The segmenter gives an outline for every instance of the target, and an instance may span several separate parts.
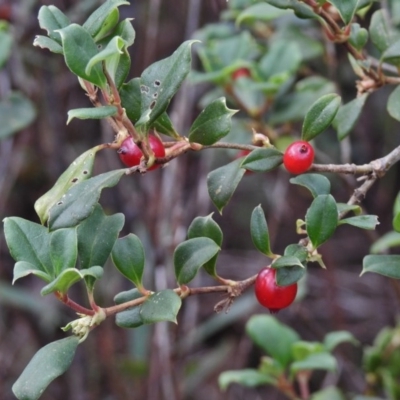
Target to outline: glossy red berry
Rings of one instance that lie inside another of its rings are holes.
[[[133,141],[132,137],[128,137],[128,138],[124,140],[118,152],[121,160],[127,167],[131,167],[139,165],[143,154],[139,147]],[[156,135],[150,134],[149,137],[149,144],[154,153],[156,158],[160,158],[165,157],[165,149],[161,141]],[[149,171],[160,167],[160,164],[155,164],[149,168]]]
[[[231,75],[233,80],[236,80],[243,77],[250,77],[251,75],[250,71],[248,68],[242,67],[243,68],[239,68],[232,73],[232,75]]]
[[[259,303],[263,306],[269,309],[270,313],[275,313],[293,303],[297,293],[297,283],[287,286],[278,286],[276,282],[276,269],[266,267],[260,271],[256,279],[254,288],[256,297]]]
[[[294,174],[299,174],[303,173],[308,170],[311,166],[313,162],[314,158],[314,150],[312,146],[308,142],[304,141],[296,141],[289,146],[286,150],[283,157],[283,162],[286,169],[290,172]]]

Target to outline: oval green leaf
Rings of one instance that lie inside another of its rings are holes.
[[[238,159],[232,162],[209,173],[207,177],[207,185],[210,198],[221,214],[223,209],[231,198],[245,172],[245,169],[241,168],[242,159]]]
[[[217,142],[228,134],[231,129],[231,118],[237,111],[228,109],[226,105],[226,99],[222,97],[209,104],[200,114],[193,123],[190,129],[188,137],[190,142],[198,143],[204,145],[211,145]]]
[[[274,148],[260,148],[252,151],[241,163],[241,167],[255,172],[266,172],[274,169],[281,165],[283,161],[283,157],[282,153],[278,150]]]
[[[290,371],[295,374],[301,371],[308,370],[327,370],[333,372],[337,371],[337,362],[335,358],[331,354],[327,353],[315,353],[317,354],[312,354],[308,357],[303,360],[292,363],[290,367]]]
[[[290,179],[290,183],[295,184],[306,187],[311,193],[314,198],[320,195],[326,195],[330,193],[331,186],[329,180],[324,176],[319,174],[311,173],[303,174]]]
[[[361,216],[350,217],[339,221],[338,225],[347,224],[363,229],[370,230],[374,230],[379,223],[378,221],[378,217],[374,215],[359,215]]]
[[[101,119],[109,117],[116,115],[117,111],[117,107],[113,106],[101,106],[103,107],[81,108],[68,111],[68,115],[67,126],[73,118],[83,119]]]
[[[372,272],[377,273],[381,275],[396,279],[400,279],[400,255],[367,255],[363,260],[363,268],[361,274],[362,275],[367,272]]]
[[[253,211],[251,217],[250,227],[251,233],[251,237],[254,245],[259,251],[267,256],[271,257],[275,256],[270,247],[269,232],[267,223],[264,212],[260,204]]]
[[[334,232],[338,224],[338,213],[335,199],[330,195],[318,195],[315,199],[307,211],[305,219],[307,233],[315,249],[319,246],[330,238]]]
[[[200,237],[196,238],[190,239],[178,245],[174,253],[174,263],[177,282],[181,285],[189,283],[196,275],[199,269],[220,251],[220,247],[212,239],[205,237]]]
[[[329,2],[338,10],[341,17],[346,26],[347,25],[352,21],[352,20],[356,11],[358,6],[359,0],[330,0]]]
[[[75,336],[71,336],[51,343],[43,347],[36,353],[12,387],[12,391],[19,400],[36,400],[40,398],[44,391],[51,382],[66,371],[71,365],[77,347],[79,343],[79,338]]]
[[[181,299],[173,290],[167,289],[153,294],[143,303],[141,307],[140,314],[142,320],[144,324],[149,324],[164,321],[169,321],[174,323],[178,323],[176,317],[178,313],[182,303]]]
[[[332,122],[340,106],[341,101],[341,97],[335,93],[331,93],[320,97],[309,109],[306,114],[302,129],[302,139],[308,141],[309,141],[327,129]]]
[[[218,381],[219,386],[222,391],[226,391],[226,390],[230,384],[235,383],[239,384],[246,387],[255,387],[268,384],[275,385],[276,383],[276,378],[254,369],[243,369],[241,370],[230,370],[222,372],[219,376]]]
[[[359,344],[359,342],[350,332],[346,331],[335,331],[333,332],[329,332],[329,333],[325,335],[323,343],[324,343],[324,346],[328,352],[332,352],[339,344],[344,343],[351,343],[355,345]]]
[[[54,272],[52,278],[56,278],[64,269],[74,268],[77,260],[78,252],[77,233],[75,228],[69,228],[67,229],[62,229],[55,231],[51,234],[50,245],[50,254],[53,266],[53,270]]]
[[[139,238],[131,232],[130,234],[117,240],[112,250],[112,260],[117,269],[128,279],[135,284],[138,288],[142,288],[142,280],[145,263],[145,255],[143,246]]]

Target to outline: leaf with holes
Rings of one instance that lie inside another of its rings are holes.
[[[80,155],[67,169],[58,179],[52,188],[35,202],[34,208],[40,219],[42,224],[46,223],[49,217],[49,211],[53,205],[57,203],[61,198],[73,185],[91,178],[95,156],[100,147],[96,146]]]
[[[125,218],[123,214],[119,213],[111,215],[106,215],[99,204],[97,204],[90,216],[79,225],[77,230],[78,238],[78,250],[80,262],[80,267],[86,269],[95,266],[104,266],[117,240],[119,233],[123,227]]]
[[[237,111],[228,109],[226,105],[226,99],[222,97],[210,103],[200,114],[193,123],[190,129],[188,137],[190,142],[199,143],[203,145],[211,145],[217,142],[231,131],[231,118]]]
[[[50,243],[51,235],[46,228],[36,223],[17,217],[9,217],[4,219],[4,231],[6,242],[12,257],[17,263],[14,268],[14,276],[13,283],[18,279],[31,273],[45,280],[49,280],[54,276],[52,263],[50,255]]]
[[[155,63],[149,66],[142,74],[140,80],[141,102],[141,113],[140,118],[135,125],[141,129],[144,125],[148,127],[165,111],[170,101],[179,88],[189,72],[191,67],[191,47],[195,40],[190,40],[184,42],[171,56]]]
[[[51,382],[66,371],[70,366],[74,357],[76,349],[79,343],[79,338],[76,336],[72,336],[53,342],[43,347],[36,353],[12,387],[13,394],[20,400],[36,400],[40,398],[44,391]]]
[[[67,66],[75,75],[96,85],[102,88],[106,88],[106,79],[101,65],[97,64],[91,69],[90,74],[86,74],[86,67],[92,58],[98,54],[98,49],[93,39],[85,29],[76,24],[72,24],[58,31],[61,35],[65,61]]]
[[[49,213],[49,226],[50,230],[54,230],[63,228],[72,227],[77,225],[91,214],[100,197],[101,191],[105,188],[109,188],[115,186],[125,173],[125,169],[120,169],[101,174],[88,180],[78,183],[69,189],[67,193],[63,195],[57,203],[50,208]]]
[[[181,306],[182,300],[173,290],[167,289],[153,294],[143,303],[141,307],[140,314],[142,320],[144,324],[149,324],[163,321],[167,321],[177,323],[176,317],[178,313]]]
[[[316,197],[307,211],[305,219],[307,233],[315,249],[330,238],[334,232],[338,224],[338,215],[337,206],[334,198],[330,195],[320,195]]]
[[[303,174],[296,177],[290,179],[290,183],[299,185],[307,188],[311,193],[314,198],[318,196],[318,195],[329,194],[331,188],[330,181],[324,176],[319,174],[311,173]]]
[[[143,271],[144,273],[145,259],[144,248],[139,238],[131,232],[130,234],[117,240],[114,245],[111,256],[114,264],[121,274],[131,281],[139,288],[143,287],[142,283]]]
[[[199,237],[207,237],[213,240],[220,247],[222,246],[223,236],[222,230],[216,222],[212,218],[213,213],[205,217],[196,217],[192,222],[188,229],[188,238],[191,239]],[[216,262],[218,255],[218,253],[203,265],[204,268],[208,274],[214,277],[218,276],[216,269]]]
[[[193,280],[200,268],[209,261],[220,251],[220,247],[212,239],[205,237],[196,237],[181,243],[177,246],[174,252],[174,258],[175,274],[177,281],[180,285],[186,284]]]
[[[90,108],[85,108],[75,109],[68,111],[68,115],[67,126],[71,120],[75,118],[82,119],[101,119],[113,116],[117,114],[117,107],[113,106],[104,106],[100,107]]]
[[[241,167],[254,172],[267,172],[272,170],[276,168],[283,163],[283,157],[282,153],[278,150],[274,148],[260,148],[252,151],[242,162]]]
[[[312,140],[315,137],[327,129],[332,122],[340,106],[341,101],[341,97],[334,93],[333,93],[322,96],[309,108],[305,117],[302,129],[302,139],[308,141]]]
[[[245,169],[241,168],[242,159],[238,159],[232,162],[209,173],[207,177],[207,185],[210,198],[221,214],[223,209],[229,201],[237,187],[245,172]]]

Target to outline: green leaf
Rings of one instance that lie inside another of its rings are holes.
[[[238,159],[232,162],[209,173],[207,177],[207,185],[210,198],[221,214],[223,209],[228,203],[237,187],[245,172],[245,169],[241,168],[242,159]]]
[[[56,41],[48,37],[40,35],[37,35],[34,40],[33,45],[37,47],[39,47],[43,49],[47,49],[52,52],[58,54],[63,54],[63,49],[61,45]]]
[[[308,255],[308,251],[307,248],[301,245],[297,244],[291,244],[286,247],[284,253],[285,256],[292,256],[297,258],[301,263],[305,263],[307,259]]]
[[[341,101],[341,97],[334,93],[333,93],[322,96],[309,108],[305,117],[302,129],[302,139],[308,141],[309,141],[327,129],[332,122],[340,106]]]
[[[71,120],[75,118],[82,119],[101,119],[113,116],[117,114],[117,107],[113,106],[104,106],[100,107],[85,108],[75,109],[68,111],[68,117],[67,124],[69,124]]]
[[[1,122],[0,129],[0,140],[9,136],[23,129],[32,123],[36,116],[36,111],[31,101],[22,94],[18,92],[12,92],[0,102],[0,118]]]
[[[392,92],[389,97],[388,99],[387,106],[387,110],[391,117],[399,121],[400,121],[400,86],[397,86]]]
[[[355,215],[360,215],[362,211],[361,207],[358,205],[351,205],[344,203],[337,203],[337,208],[339,213],[353,211]]]
[[[116,314],[115,318],[115,322],[117,326],[124,328],[136,328],[143,325],[144,324],[141,315],[141,306],[136,306],[120,312]]]
[[[271,257],[275,256],[270,247],[269,232],[267,222],[261,204],[253,210],[251,217],[250,227],[252,240],[255,246],[259,251],[267,256]]]
[[[298,265],[283,267],[279,267],[276,274],[276,281],[279,286],[287,286],[297,282],[306,274],[306,270],[304,266],[308,256],[308,252],[306,248],[300,245],[296,244],[291,244],[286,247],[284,253],[284,259],[289,259],[289,257],[293,257],[301,263],[302,266]]]
[[[390,28],[390,24],[388,15],[386,14],[385,10],[381,9],[376,11],[372,16],[369,29],[370,36],[371,40],[378,49],[383,53],[393,42],[393,33]]]
[[[94,56],[98,54],[98,49],[94,41],[87,31],[82,27],[76,24],[72,24],[58,31],[61,35],[65,61],[68,67],[75,75],[96,85],[102,88],[106,88],[106,78],[103,72],[102,67],[98,64],[91,69],[90,74],[86,74],[86,66]]]
[[[92,212],[99,199],[101,192],[104,188],[109,188],[116,185],[125,173],[125,169],[120,169],[101,174],[88,180],[77,183],[69,189],[67,193],[61,197],[59,201],[49,209],[49,226],[50,230],[54,230],[62,228],[74,227],[89,216]]]
[[[293,362],[290,367],[290,371],[295,374],[301,371],[306,370],[327,370],[333,372],[337,371],[337,362],[335,358],[331,354],[327,353],[315,353],[317,354],[312,354],[304,360]]]
[[[242,370],[230,370],[222,372],[219,376],[218,381],[219,386],[222,391],[226,391],[226,390],[230,384],[235,383],[239,384],[246,387],[255,387],[268,384],[275,385],[276,383],[276,379],[261,372],[257,370],[253,369],[244,369]]]
[[[383,60],[388,63],[392,64],[398,67],[400,66],[400,40],[397,40],[388,47],[385,51],[382,56],[382,60]]]
[[[350,332],[346,331],[336,331],[332,332],[329,332],[329,333],[325,335],[324,340],[323,342],[325,347],[328,352],[332,352],[339,344],[347,342],[355,345],[359,344],[359,342]]]
[[[358,7],[359,1],[360,0],[329,0],[330,3],[335,6],[339,13],[345,25],[348,25],[352,20]]]
[[[276,282],[278,286],[287,286],[293,284],[297,282],[305,275],[306,271],[304,266],[298,258],[294,256],[282,256],[282,257],[275,259],[270,267],[277,269],[276,278]]]
[[[17,280],[21,278],[29,275],[32,274],[43,280],[47,283],[51,281],[51,277],[50,274],[39,269],[34,265],[28,262],[24,261],[18,261],[14,266],[13,275],[13,279],[12,284],[14,284]]]
[[[379,223],[378,221],[378,217],[374,215],[359,215],[361,216],[350,217],[339,221],[338,225],[347,224],[358,227],[358,228],[370,230],[374,230]]]
[[[99,266],[94,266],[88,269],[83,269],[79,270],[75,268],[64,269],[54,280],[44,287],[43,287],[41,291],[41,295],[44,296],[56,291],[66,294],[69,289],[72,285],[86,277],[91,277],[95,279],[101,279],[103,272],[103,268]]]
[[[79,225],[77,230],[78,236],[78,248],[80,263],[80,267],[86,269],[93,266],[104,266],[117,240],[118,235],[124,224],[125,216],[121,213],[110,215],[106,215],[99,204],[97,204],[90,216]]]
[[[108,0],[92,13],[83,25],[83,28],[93,37],[98,36],[99,32],[104,29],[104,24],[108,24],[105,29],[111,30],[112,26],[108,28],[109,24],[109,16],[112,15],[115,9],[122,5],[129,5],[129,1],[119,0]]]
[[[275,7],[282,9],[292,9],[299,18],[313,18],[317,17],[317,16],[308,5],[299,2],[295,0],[267,0],[268,3]]]
[[[311,193],[314,198],[320,195],[329,195],[331,187],[330,182],[325,176],[319,174],[311,173],[303,174],[290,179],[290,183],[299,185],[307,188]]]
[[[122,86],[120,92],[121,99],[122,105],[125,109],[128,117],[134,124],[139,120],[141,111],[141,101],[140,82],[140,78],[134,78],[127,83]],[[159,132],[175,138],[179,138],[179,134],[175,130],[173,126],[171,121],[166,112],[163,112],[154,122],[150,127],[155,129]]]
[[[188,137],[190,142],[199,143],[203,145],[212,145],[228,134],[231,129],[231,118],[236,112],[235,110],[231,110],[226,107],[226,102],[225,98],[219,98],[208,105],[200,114],[193,123],[190,129]]]
[[[400,245],[400,233],[398,232],[392,231],[387,233],[381,237],[371,246],[370,251],[371,253],[375,254],[383,252],[393,247],[399,247]]]
[[[255,315],[250,318],[246,325],[246,331],[252,341],[277,361],[285,368],[292,360],[291,345],[300,339],[298,335],[295,331],[279,322],[277,319],[272,316],[266,315]]]
[[[178,323],[176,317],[178,313],[181,306],[181,299],[173,290],[167,289],[153,294],[150,296],[148,298],[142,305],[140,313],[142,320],[144,324],[149,324],[164,321],[169,321],[174,323]]]
[[[191,224],[188,229],[188,238],[191,239],[199,237],[207,237],[211,239],[220,247],[222,246],[223,236],[222,230],[216,222],[212,218],[213,212],[211,214],[205,217],[196,217]],[[203,265],[204,268],[208,274],[214,277],[218,276],[216,269],[216,261],[218,256],[218,252],[216,255]]]
[[[197,41],[191,40],[184,42],[171,56],[167,58],[152,64],[142,73],[140,81],[141,101],[141,113],[139,121],[136,124],[137,127],[144,125],[150,126],[167,108],[170,101],[179,88],[189,72],[191,67],[191,45]]]
[[[252,151],[241,163],[241,167],[251,171],[258,172],[267,172],[276,168],[283,163],[283,157],[282,153],[278,150],[274,148],[260,148]]]
[[[282,256],[280,257],[275,259],[272,263],[271,267],[277,269],[279,269],[285,267],[300,266],[298,267],[304,268],[304,266],[298,258],[294,256]]]
[[[283,39],[279,40],[274,40],[269,48],[267,53],[261,58],[258,65],[260,73],[266,80],[270,79],[275,76],[283,76],[284,73],[288,76],[292,75],[297,72],[302,60],[301,50],[296,42],[289,42],[286,40]]]
[[[131,233],[123,238],[119,238],[114,245],[111,256],[112,256],[112,260],[117,269],[128,279],[134,283],[137,287],[142,288],[142,280],[145,263],[145,257],[143,245],[138,237]]]
[[[340,389],[339,389],[335,387],[328,387],[316,392],[312,395],[310,400],[328,400],[326,399],[333,400],[346,400]],[[374,400],[371,398],[369,398],[369,400]],[[355,398],[352,400],[356,400]]]
[[[330,238],[336,229],[338,222],[338,213],[335,199],[330,195],[320,195],[316,197],[307,211],[305,219],[307,233],[315,249],[319,246]]]
[[[86,74],[90,75],[92,68],[96,65],[104,61],[106,62],[106,68],[114,82],[115,74],[119,61],[120,57],[123,53],[125,42],[121,37],[115,36],[109,42],[105,48],[91,58],[86,67],[85,72]],[[113,68],[107,68],[107,66],[110,67],[109,63],[111,60],[113,64],[115,64]]]
[[[53,187],[36,201],[34,207],[43,225],[49,219],[49,211],[71,187],[78,183],[86,180],[91,177],[95,156],[99,148],[95,147],[85,152],[78,157],[57,180]]]
[[[64,13],[56,7],[52,5],[48,6],[42,6],[39,11],[38,16],[39,25],[43,29],[47,31],[48,36],[59,44],[61,44],[61,36],[57,30],[62,29],[70,25],[70,21]]]
[[[283,11],[277,8],[265,3],[259,3],[250,6],[241,12],[236,19],[236,23],[238,26],[244,23],[248,24],[252,24],[257,21],[262,21],[266,22],[271,21],[281,16],[290,15],[287,11]]]
[[[8,60],[11,54],[13,42],[13,38],[11,34],[10,33],[3,30],[0,30],[0,68],[2,68]]]
[[[30,264],[37,270],[41,272],[40,276],[53,276],[53,269],[50,254],[50,234],[47,229],[39,224],[17,217],[9,217],[4,219],[4,232],[7,245],[11,255],[15,261],[23,261]],[[14,281],[20,277],[14,276]]]
[[[39,399],[49,384],[56,378],[64,373],[71,365],[77,347],[80,339],[76,336],[71,336],[54,342],[43,347],[36,353],[12,387],[12,391],[19,400],[35,400]]]
[[[50,254],[53,266],[53,278],[57,277],[64,269],[74,268],[76,264],[78,253],[77,246],[78,248],[76,228],[69,228],[67,229],[62,229],[55,231],[51,234],[50,245]]]
[[[112,29],[116,26],[119,20],[119,12],[118,8],[115,8],[108,14],[101,26],[100,30],[96,33],[94,37],[93,37],[96,43],[98,43],[98,42],[109,34],[114,36],[116,36],[111,33]]]
[[[176,248],[174,254],[175,275],[178,283],[181,285],[189,283],[196,275],[198,271],[202,266],[213,258],[220,250],[220,248],[215,241],[207,237],[196,237],[198,238],[193,238],[179,244]]]
[[[366,44],[368,40],[368,32],[365,28],[361,28],[359,24],[357,23],[352,23],[351,26],[351,30],[349,39],[349,43],[358,50],[360,51]]]
[[[336,129],[339,140],[343,140],[351,131],[355,125],[361,113],[368,95],[369,94],[365,93],[346,104],[341,106],[335,117],[333,121],[333,125]]]
[[[372,272],[377,273],[381,275],[396,279],[400,279],[400,267],[399,269],[400,261],[400,255],[367,255],[363,260],[363,269],[361,275],[367,272]]]
[[[139,298],[143,296],[137,288],[134,288],[127,291],[125,291],[121,292],[114,296],[114,300],[115,304],[122,304]]]
[[[311,355],[311,354],[315,354],[323,352],[325,351],[323,344],[318,342],[313,342],[301,341],[302,340],[295,342],[292,346],[292,350],[293,356],[295,361],[300,361],[305,359]]]

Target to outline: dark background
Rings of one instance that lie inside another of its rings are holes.
[[[116,327],[112,319],[105,321],[79,348],[70,370],[50,385],[43,396],[43,400],[174,399],[282,399],[280,395],[270,388],[247,389],[234,385],[225,394],[218,391],[217,375],[224,370],[257,367],[261,354],[245,334],[245,323],[252,314],[267,312],[257,304],[251,289],[233,305],[228,314],[215,315],[212,308],[221,299],[220,295],[198,296],[185,300],[176,325],[164,323],[128,331]],[[254,248],[250,240],[249,221],[252,210],[261,203],[266,212],[275,252],[280,253],[289,244],[299,240],[295,232],[295,219],[302,218],[311,201],[308,192],[289,183],[287,173],[282,169],[267,175],[255,174],[244,178],[222,218],[210,202],[206,186],[206,175],[211,169],[228,161],[231,155],[223,150],[208,150],[197,154],[187,154],[171,162],[166,168],[145,175],[125,177],[117,187],[103,192],[102,203],[108,213],[123,212],[127,218],[123,233],[134,232],[142,239],[146,250],[146,285],[154,291],[174,286],[172,259],[173,248],[185,238],[187,227],[195,216],[212,213],[224,231],[223,249],[218,264],[220,275],[235,279],[246,279],[268,263]],[[6,18],[9,6],[15,41],[12,57],[0,74],[0,99],[11,89],[23,91],[34,103],[38,114],[34,124],[13,137],[0,142],[0,218],[13,215],[39,222],[33,208],[34,201],[51,187],[57,178],[79,154],[98,143],[112,141],[113,133],[107,125],[96,121],[73,121],[66,126],[67,111],[74,108],[89,107],[90,103],[60,56],[32,46],[34,36],[41,33],[36,16],[41,5],[54,4],[68,14],[72,21],[80,23],[101,1],[0,1],[0,12]],[[327,271],[311,264],[304,289],[303,300],[278,314],[278,318],[298,331],[305,340],[321,341],[326,332],[344,329],[351,331],[363,345],[369,344],[382,327],[394,324],[399,310],[400,289],[398,283],[374,274],[359,277],[363,258],[374,239],[391,229],[392,205],[399,188],[398,171],[396,167],[368,193],[364,208],[369,214],[379,214],[380,224],[376,232],[366,232],[350,227],[340,227],[331,240],[321,248]],[[13,263],[0,232],[0,397],[5,400],[13,399],[11,386],[35,352],[49,342],[65,337],[60,328],[76,317],[52,296],[42,298],[39,293],[43,283],[35,277],[28,277],[11,286]],[[133,17],[137,42],[131,47],[132,67],[130,78],[139,75],[147,65],[169,55],[200,26],[218,20],[220,11],[226,8],[226,0],[141,0],[120,8],[122,18]],[[357,163],[364,163],[383,155],[399,143],[397,123],[388,117],[384,107],[391,89],[384,88],[370,97],[350,142],[353,156]],[[361,393],[366,385],[361,370],[362,346],[342,345],[336,352],[340,368],[338,374],[317,373],[312,381],[312,390],[330,384],[339,384],[345,391]],[[205,87],[185,84],[170,106],[170,114],[179,132],[184,134],[199,111],[196,104]],[[96,293],[97,303],[102,306],[111,306],[115,294],[131,287],[109,263]],[[345,202],[349,198],[355,179],[331,176],[335,199]],[[117,154],[112,150],[101,152],[96,159],[96,173],[121,167]],[[338,69],[337,74],[344,97],[350,99],[355,93],[354,80],[347,80],[347,70]],[[76,284],[71,297],[84,304],[83,286]],[[213,282],[201,272],[192,285],[203,286]],[[347,63],[345,54],[338,51],[339,65]]]

